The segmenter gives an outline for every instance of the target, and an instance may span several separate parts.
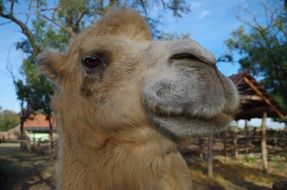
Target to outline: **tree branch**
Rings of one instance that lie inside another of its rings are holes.
[[[9,14],[12,15],[13,14],[14,4],[14,0],[12,0],[10,5],[10,9]]]
[[[7,63],[6,68],[13,81],[14,84],[16,82],[16,78],[12,70],[12,66],[10,64],[8,60],[8,57],[7,59]],[[10,51],[9,49],[8,54],[10,54],[11,49]]]
[[[272,27],[274,19],[274,13],[270,8],[266,1],[265,0],[261,0],[261,3],[264,9],[262,10],[264,10],[264,14],[266,22],[266,24],[268,27]],[[268,19],[269,18],[271,19]],[[271,22],[268,22],[269,21]]]
[[[166,2],[163,0],[161,0],[161,2],[164,10],[165,8],[166,10]]]
[[[8,14],[6,14],[2,12],[0,12],[0,17],[2,17],[11,21],[18,25],[21,29],[23,34],[27,37],[33,50],[33,54],[36,55],[40,53],[40,49],[36,43],[34,37],[33,39],[33,34],[26,24],[17,18],[15,16],[14,18],[13,12]],[[12,5],[11,6],[12,8]]]
[[[39,10],[40,12],[51,11],[55,11],[59,8],[58,7],[55,7],[51,8],[43,8]]]
[[[79,32],[79,29],[82,18],[86,15],[84,14],[87,14],[88,10],[86,10],[81,13],[80,14],[80,15],[77,20],[75,26],[75,31],[78,32]]]
[[[27,12],[26,16],[27,14],[25,24],[26,26],[30,18],[31,13],[32,3],[34,1],[30,0],[29,3],[28,10],[28,14]]]
[[[76,34],[69,28],[64,27],[61,25],[57,23],[50,18],[40,13],[38,13],[39,15],[40,16],[44,18],[56,26],[60,28],[66,32],[72,37],[74,37]]]
[[[144,11],[145,15],[147,15],[147,12],[145,2],[143,0],[139,0],[142,7]]]

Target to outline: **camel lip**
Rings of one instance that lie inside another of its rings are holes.
[[[211,115],[195,114],[193,114],[185,112],[168,112],[161,109],[157,109],[156,111],[152,110],[149,110],[150,114],[154,116],[154,117],[165,118],[184,118],[188,120],[200,120],[207,121],[207,122],[218,118],[219,117],[224,117],[233,118],[234,114],[235,114],[234,112],[222,110],[221,112],[215,113]]]
[[[223,116],[233,118],[233,116],[237,113],[238,109],[229,109],[224,106],[220,107],[215,107],[213,108],[211,107],[200,110],[193,110],[186,106],[174,106],[176,107],[168,106],[162,106],[158,104],[149,105],[148,102],[145,98],[144,101],[143,106],[147,114],[152,115],[157,117],[168,118],[166,117],[173,118],[183,118],[197,120],[204,120],[209,121],[207,120],[212,120],[219,117],[219,116]]]
[[[174,116],[169,115],[150,113],[149,118],[150,120],[157,129],[171,139],[176,141],[181,138],[194,136],[212,133],[217,133],[221,131],[229,124],[232,119],[232,116],[221,112],[214,116],[209,118],[200,116],[180,115],[172,115]]]
[[[228,113],[221,112],[216,114],[213,116],[205,116],[199,115],[181,114],[175,114],[171,113],[167,114],[162,112],[157,112],[159,113],[154,113],[153,112],[152,117],[164,118],[165,119],[171,118],[169,119],[175,119],[180,118],[178,119],[193,120],[202,121],[207,122],[217,120],[219,119],[228,120],[232,119],[233,115]]]

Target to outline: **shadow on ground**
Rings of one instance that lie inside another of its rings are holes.
[[[19,151],[19,144],[0,144],[0,189],[7,190],[48,190],[55,189],[54,172],[54,159],[50,156],[41,156],[27,152],[23,152]]]

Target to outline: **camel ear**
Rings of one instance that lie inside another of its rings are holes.
[[[53,80],[55,80],[63,77],[65,73],[64,64],[65,57],[64,55],[54,51],[50,50],[49,50],[38,55],[36,62],[37,67],[38,65],[38,70],[43,74],[47,76]]]

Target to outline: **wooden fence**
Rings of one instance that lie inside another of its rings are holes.
[[[215,135],[213,138],[213,155],[216,156],[221,155],[227,157],[234,157],[236,158],[240,155],[252,154],[256,154],[261,152],[261,131],[259,131],[257,127],[252,130],[238,131],[227,130]],[[196,159],[207,160],[208,156],[208,136],[202,136],[200,137],[194,137],[184,142],[180,143],[179,147],[181,152],[184,156],[191,156]],[[283,130],[267,130],[267,140],[268,154],[271,155],[273,154],[280,155],[287,157],[287,129]],[[23,147],[29,151],[33,151],[41,154],[45,154],[56,153],[55,149],[57,145],[56,141],[53,141],[51,147],[51,142],[47,140],[45,141],[23,140],[24,141],[18,140],[12,142],[24,142],[25,147]]]
[[[256,154],[261,153],[261,131],[259,131],[257,127],[252,130],[239,131],[235,131],[227,130],[215,135],[213,139],[213,148],[212,148],[214,156],[221,155],[227,157],[233,157],[237,158],[239,155]],[[180,144],[180,150],[184,156],[191,156],[194,158],[207,159],[208,155],[208,137],[203,136],[201,137],[193,138]],[[287,130],[267,130],[267,139],[268,155],[281,155],[287,157]]]
[[[51,154],[55,155],[56,153],[57,145],[57,141],[52,141],[52,142],[48,140],[34,140],[27,139],[23,140],[4,140],[0,141],[0,143],[19,143],[20,145],[20,149],[23,151],[34,152],[43,155],[51,155]]]

